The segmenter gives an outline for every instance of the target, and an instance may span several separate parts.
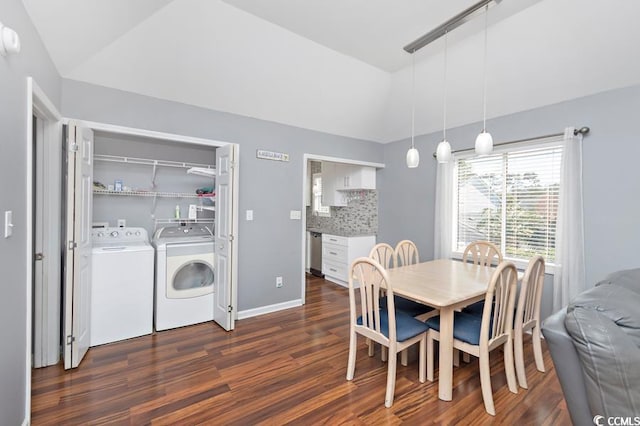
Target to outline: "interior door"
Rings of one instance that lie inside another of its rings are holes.
[[[44,298],[43,291],[47,277],[45,273],[44,244],[44,166],[43,145],[44,123],[34,115],[33,122],[34,163],[33,213],[34,217],[33,266],[33,298],[34,302],[33,317],[34,324],[33,331],[33,367],[37,368],[46,366],[46,342],[44,338],[44,319],[46,306],[43,302]]]
[[[227,331],[234,329],[233,300],[233,246],[236,240],[233,234],[234,176],[234,168],[238,167],[235,160],[236,152],[235,144],[229,144],[216,149],[216,206],[215,229],[215,261],[216,267],[214,289],[214,320]]]
[[[64,297],[64,337],[65,369],[76,368],[88,350],[90,342],[91,263],[91,242],[93,155],[93,131],[70,123],[67,127],[67,209],[66,226],[67,234],[66,243]]]

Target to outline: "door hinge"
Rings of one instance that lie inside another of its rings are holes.
[[[42,253],[35,253],[34,256],[34,260],[36,261],[40,261],[44,259],[44,254]]]
[[[228,240],[230,241],[234,241],[234,236],[233,234],[229,234],[229,236]]]
[[[233,309],[232,305],[228,305],[228,313],[230,313],[234,310]]]
[[[73,241],[69,241],[68,248],[69,250],[73,250],[77,247],[77,243]]]
[[[67,335],[66,338],[66,343],[67,345],[71,345],[75,340],[75,337],[72,335]]]
[[[78,152],[79,149],[78,144],[74,143],[70,143],[69,148],[70,151],[73,152]]]

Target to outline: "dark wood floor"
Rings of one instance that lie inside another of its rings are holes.
[[[354,382],[345,381],[348,340],[348,295],[347,290],[317,278],[309,278],[306,306],[236,322],[236,330],[228,333],[211,323],[172,330],[91,349],[78,369],[68,372],[57,366],[33,371],[32,425],[101,424],[161,425],[226,424],[248,425],[257,424],[359,424],[454,424],[477,425],[489,423],[517,425],[568,425],[570,421],[550,357],[545,347],[546,374],[536,372],[529,345],[526,355],[529,389],[512,395],[507,389],[500,351],[492,356],[492,379],[497,416],[489,416],[483,408],[477,363],[464,364],[454,371],[453,402],[438,401],[437,382],[420,384],[415,361],[405,368],[399,365],[394,406],[388,409],[384,407],[386,364],[381,362],[378,347],[375,358],[368,358],[364,341],[360,341]]]

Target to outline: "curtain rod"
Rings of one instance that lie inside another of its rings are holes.
[[[564,136],[564,132],[560,133],[556,133],[542,136],[535,137],[522,139],[512,141],[497,143],[493,146],[499,146],[515,144],[539,139],[543,139],[560,136]],[[589,134],[590,128],[586,126],[574,130],[573,134],[576,135],[580,134],[584,135]],[[469,148],[465,149],[451,151],[452,154],[465,152],[474,150],[474,148]],[[436,152],[433,153],[433,158],[437,158]]]
[[[434,29],[408,44],[403,49],[407,52],[412,54],[414,53],[423,47],[436,40],[448,32],[471,20],[476,14],[480,10],[491,3],[495,3],[497,4],[502,0],[482,0],[477,3],[464,10]]]

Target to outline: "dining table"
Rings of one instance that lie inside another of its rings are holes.
[[[470,304],[484,299],[494,268],[472,264],[450,259],[440,259],[388,269],[389,286],[395,294],[438,309],[440,313],[439,364],[438,391],[440,400],[448,401],[452,400],[453,366],[453,334],[454,312],[459,309]]]

